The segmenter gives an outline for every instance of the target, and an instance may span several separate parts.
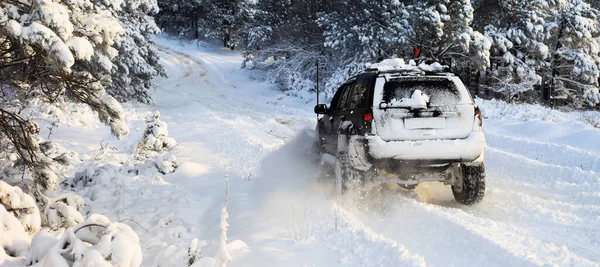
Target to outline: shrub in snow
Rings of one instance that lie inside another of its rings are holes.
[[[5,211],[9,212],[17,218],[22,225],[22,228],[29,233],[33,233],[39,230],[41,225],[40,213],[35,201],[31,196],[25,193],[18,187],[10,185],[0,180],[0,203],[5,209]],[[1,219],[0,224],[3,222]]]
[[[25,185],[29,192],[33,192],[33,184],[38,185],[45,189],[53,189],[57,188],[59,181],[59,176],[64,174],[67,170],[70,164],[78,161],[78,154],[67,150],[59,144],[54,142],[46,141],[39,137],[29,140],[28,145],[25,149],[27,157],[36,158],[33,163],[27,160],[23,160],[23,157],[18,155],[18,153],[11,153],[4,159],[0,161],[0,179],[12,184],[20,184]]]
[[[30,239],[29,235],[25,230],[22,223],[11,212],[7,211],[4,205],[0,205],[0,265],[16,259],[14,258],[25,256],[29,247]]]
[[[39,232],[33,239],[31,243],[31,250],[28,254],[26,260],[26,266],[127,266],[136,267],[141,265],[142,255],[137,234],[127,225],[120,223],[111,223],[106,217],[94,214],[90,216],[83,222],[67,229],[63,233],[56,237],[54,237],[46,231]]]
[[[122,175],[127,174],[132,172],[137,175],[137,170],[133,167],[126,167],[118,165],[101,163],[92,163],[81,170],[75,173],[74,178],[65,182],[68,185],[72,187],[90,187],[96,185],[104,185],[114,183],[113,179],[122,178]]]
[[[156,112],[155,114],[147,119],[147,127],[143,137],[138,143],[135,154],[135,158],[140,161],[144,161],[150,159],[152,160],[155,167],[163,174],[171,173],[174,172],[177,167],[177,162],[175,156],[170,152],[177,144],[175,139],[168,137],[168,127],[166,123],[160,120],[160,113]]]
[[[83,222],[83,217],[80,212],[81,209],[85,203],[82,197],[74,193],[68,193],[57,197],[51,198],[44,196],[40,194],[45,204],[43,208],[42,217],[44,226],[46,226],[54,230],[61,228],[67,228],[77,224]]]

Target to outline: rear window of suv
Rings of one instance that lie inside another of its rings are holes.
[[[395,79],[384,84],[383,97],[382,101],[385,103],[391,104],[395,102],[401,101],[401,99],[410,99],[412,96],[415,90],[419,90],[424,93],[429,97],[429,106],[447,106],[456,105],[460,100],[460,95],[452,81],[447,79],[416,80],[406,79]]]

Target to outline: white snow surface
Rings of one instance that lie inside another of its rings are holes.
[[[131,135],[119,140],[110,135],[110,130],[87,120],[54,128],[51,139],[79,153],[82,158],[103,157],[123,162],[131,154],[146,128],[145,117],[157,111],[168,125],[168,135],[178,141],[175,151],[179,167],[173,174],[126,177],[107,167],[98,174],[111,182],[85,188],[79,193],[86,199],[82,214],[105,214],[112,221],[129,225],[139,236],[143,254],[142,266],[188,266],[191,253],[195,256],[194,266],[215,266],[222,239],[222,211],[225,201],[225,176],[229,175],[227,244],[226,249],[231,258],[228,266],[532,266],[546,265],[567,266],[600,266],[600,130],[573,114],[540,110],[535,106],[505,105],[500,102],[477,100],[485,118],[483,125],[488,144],[485,159],[488,178],[486,196],[478,206],[466,207],[454,202],[450,188],[436,183],[420,184],[414,192],[391,189],[374,190],[362,198],[352,193],[340,199],[330,198],[330,184],[315,182],[315,168],[309,154],[314,136],[315,116],[312,112],[313,105],[287,96],[268,83],[250,79],[249,71],[240,69],[242,61],[240,52],[219,48],[215,43],[204,46],[157,37],[162,59],[170,77],[156,79],[155,106],[125,105]],[[101,140],[115,150],[99,150]],[[79,110],[75,117],[87,116],[85,110]],[[42,137],[49,132],[41,122]]]

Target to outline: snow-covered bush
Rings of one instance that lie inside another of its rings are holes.
[[[18,257],[23,257],[29,248],[30,240],[29,234],[25,230],[21,222],[12,213],[7,211],[4,205],[0,205],[0,266],[11,261],[18,261]]]
[[[168,136],[168,127],[166,123],[160,120],[160,113],[156,112],[155,114],[147,119],[147,128],[142,138],[138,143],[135,154],[136,160],[141,161],[152,160],[155,167],[163,174],[171,173],[174,172],[177,167],[177,162],[175,157],[171,151],[177,144],[176,140]]]
[[[0,180],[0,206],[6,209],[3,210],[12,214],[22,224],[21,228],[30,233],[37,232],[41,226],[41,222],[40,213],[35,201],[31,196],[25,193],[18,187],[10,185]],[[0,224],[5,221],[0,220]]]
[[[51,229],[56,230],[60,228],[67,228],[77,224],[83,222],[83,217],[80,212],[85,203],[82,197],[72,192],[71,193],[67,193],[57,197],[50,198],[40,194],[43,202],[44,202],[44,206],[42,214],[42,221],[45,226]]]
[[[36,157],[36,168],[32,170],[26,160],[14,153],[9,154],[4,160],[0,160],[0,179],[10,184],[22,184],[27,188],[30,193],[34,191],[32,186],[38,185],[45,189],[53,189],[57,188],[59,181],[59,175],[64,175],[68,167],[71,163],[78,162],[78,154],[67,150],[59,144],[54,142],[46,141],[38,136],[27,150],[31,153],[30,157]]]
[[[92,214],[83,222],[67,229],[55,236],[51,233],[47,231],[38,232],[34,237],[31,243],[31,249],[28,254],[25,262],[27,266],[115,266],[136,267],[141,265],[142,254],[138,236],[129,226],[118,222],[112,223],[105,217],[101,215]]]

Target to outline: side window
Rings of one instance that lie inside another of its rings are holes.
[[[337,110],[340,102],[340,99],[346,88],[347,87],[346,84],[344,84],[337,90],[332,100],[330,105],[329,110],[333,110],[331,111]]]
[[[346,110],[348,106],[349,95],[350,95],[354,86],[354,83],[352,83],[345,86],[344,91],[342,95],[338,106],[338,110]]]
[[[349,98],[349,108],[351,109],[355,109],[362,108],[366,107],[367,97],[368,99],[369,84],[369,80],[367,79],[359,79],[353,84],[352,88],[352,92]]]

